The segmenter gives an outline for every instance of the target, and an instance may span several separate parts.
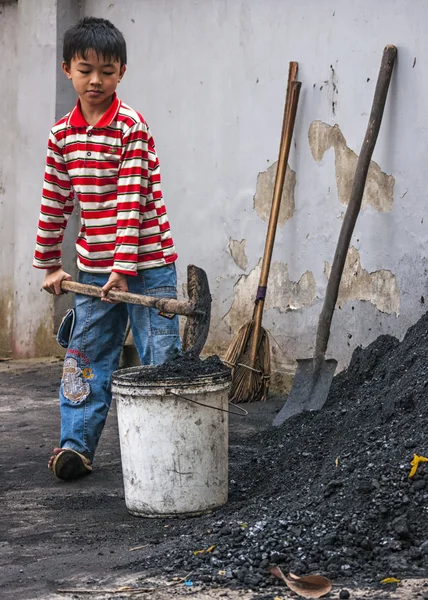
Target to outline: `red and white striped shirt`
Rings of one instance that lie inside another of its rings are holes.
[[[108,273],[112,271],[134,276],[137,270],[161,266],[175,261],[177,257],[161,190],[159,162],[149,127],[142,116],[119,100],[115,94],[111,106],[95,126],[89,126],[83,116],[79,101],[73,110],[54,126],[49,136],[43,194],[33,266],[44,269],[61,265],[61,245],[66,224],[73,210],[75,196],[80,204],[81,228],[76,241],[78,268],[84,271]]]

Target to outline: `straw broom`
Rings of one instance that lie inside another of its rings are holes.
[[[235,403],[252,402],[266,399],[269,387],[271,370],[270,351],[270,345],[267,331],[262,327],[262,317],[272,255],[285,177],[296,115],[301,83],[295,80],[298,66],[296,62],[290,62],[287,91],[277,171],[272,204],[259,283],[252,320],[241,326],[235,335],[222,361],[232,368],[232,383],[230,395],[230,400]]]

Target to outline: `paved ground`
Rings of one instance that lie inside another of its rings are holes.
[[[138,566],[140,557],[150,555],[156,548],[156,553],[167,552],[180,528],[180,521],[138,519],[129,515],[125,509],[115,411],[113,407],[101,442],[93,475],[75,485],[57,481],[46,468],[51,449],[56,445],[59,422],[57,392],[62,365],[55,361],[39,362],[0,362],[0,475],[1,479],[0,544],[0,599],[5,600],[53,600],[143,597],[155,600],[193,596],[201,600],[216,598],[244,599],[257,598],[271,599],[292,597],[284,588],[268,595],[197,588],[186,589],[181,582],[172,587],[164,587],[171,582],[171,575],[144,581]],[[251,405],[249,417],[245,419],[231,418],[231,444],[243,442],[247,434],[270,423],[278,401],[260,405]],[[428,589],[426,582],[408,583],[390,593],[353,589],[351,598],[423,598]],[[130,594],[125,590],[119,593],[119,587],[137,585],[146,589],[139,594]],[[335,588],[331,596],[338,598],[339,588]],[[141,546],[145,548],[129,550]]]
[[[94,474],[76,484],[57,481],[46,468],[51,449],[57,444],[59,421],[57,394],[62,365],[56,361],[38,362],[0,362],[0,428],[2,444],[0,450],[1,497],[0,528],[0,582],[2,599],[25,600],[54,598],[57,589],[97,588],[110,589],[134,583],[138,576],[138,557],[150,552],[152,546],[166,545],[174,538],[175,521],[165,527],[166,521],[141,519],[130,516],[125,509],[115,410],[113,406],[99,448]],[[256,415],[243,423],[231,423],[231,430],[238,429],[242,433],[253,428],[259,419]],[[177,586],[164,591],[169,596],[179,590]],[[129,549],[149,543],[144,549],[131,551]],[[61,594],[62,598],[77,596]]]

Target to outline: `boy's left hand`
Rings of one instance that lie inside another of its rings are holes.
[[[112,304],[117,304],[120,302],[111,300],[107,298],[107,294],[109,290],[128,292],[128,288],[127,279],[126,275],[120,273],[112,272],[107,283],[103,286],[101,300],[104,302]]]

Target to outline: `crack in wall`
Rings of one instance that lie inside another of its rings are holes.
[[[342,204],[347,205],[349,200],[358,158],[354,151],[349,148],[343,135],[338,125],[331,126],[321,121],[312,121],[308,132],[309,144],[314,160],[318,162],[322,159],[327,150],[333,147],[335,154],[335,163],[336,181],[339,199]],[[368,173],[362,204],[362,210],[369,204],[379,212],[391,211],[393,203],[393,193],[395,182],[394,177],[383,172],[375,161],[371,161]]]

